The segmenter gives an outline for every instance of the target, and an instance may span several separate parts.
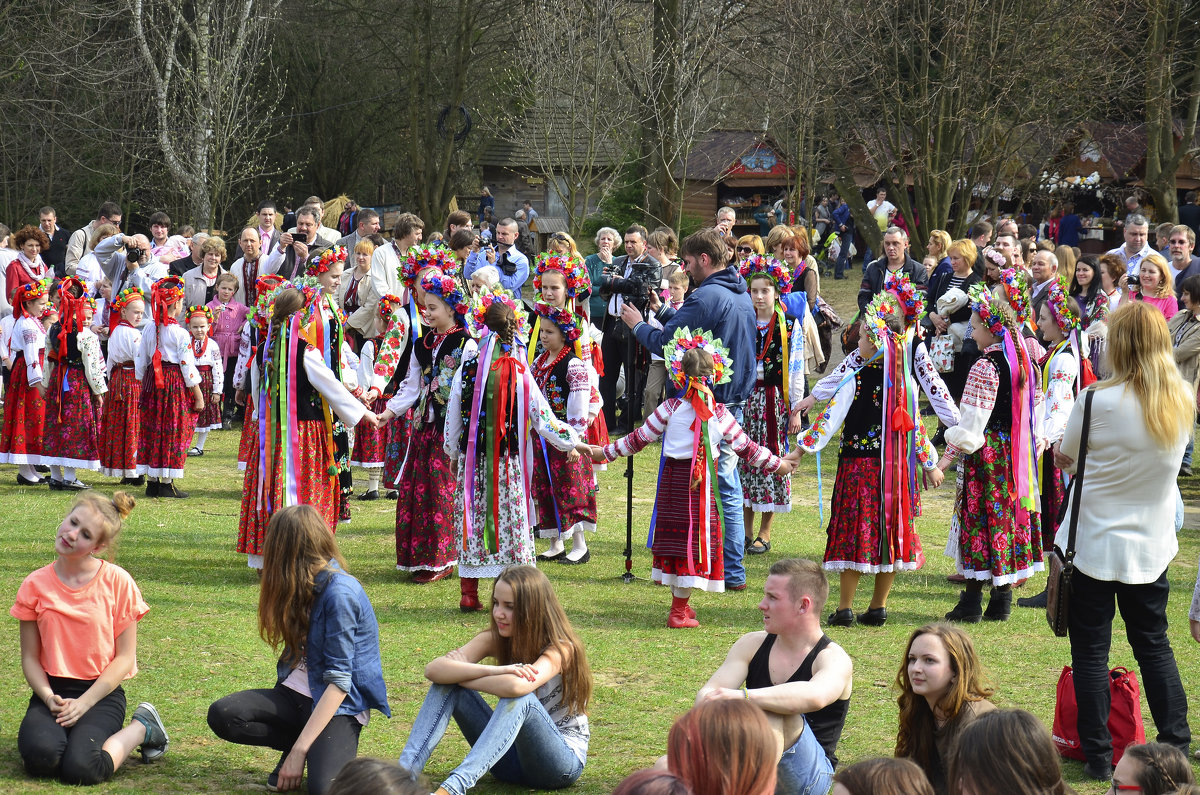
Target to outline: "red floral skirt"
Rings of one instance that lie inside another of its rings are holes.
[[[403,570],[442,570],[456,563],[454,524],[454,507],[457,479],[452,475],[449,461],[443,449],[443,434],[432,424],[426,423],[411,435],[398,487],[396,531],[397,568]]]
[[[579,530],[595,532],[597,517],[596,500],[590,459],[582,456],[574,463],[567,463],[567,453],[558,450],[537,436],[533,445],[535,464],[532,479],[532,493],[537,504],[538,534],[544,538],[557,538],[561,534],[568,535]]]
[[[191,392],[186,386],[178,364],[163,361],[162,366],[164,384],[162,388],[156,387],[153,370],[147,367],[142,385],[139,401],[140,419],[138,458],[138,472],[153,478],[179,478],[183,476],[189,448],[195,428],[197,414],[194,410]]]
[[[105,397],[101,419],[99,438],[99,451],[100,471],[106,476],[116,478],[137,477],[137,460],[140,419],[139,403],[141,382],[137,379],[131,362],[128,367],[122,365],[115,367],[108,385],[109,390]]]
[[[834,571],[849,570],[872,574],[902,570],[914,570],[923,565],[924,559],[920,539],[913,526],[902,528],[888,528],[887,535],[883,531],[881,518],[883,513],[880,460],[876,457],[851,457],[843,455],[839,459],[831,503],[831,513],[823,568]],[[913,517],[920,515],[920,492],[914,496]],[[896,555],[895,548],[906,549],[908,554]],[[908,533],[908,539],[894,537],[899,532]]]
[[[204,407],[198,415],[196,421],[196,430],[202,431],[220,430],[222,426],[221,415],[221,399],[218,395],[214,395],[214,379],[212,365],[202,365],[197,368],[201,378],[200,388],[203,394],[205,402]]]
[[[383,467],[383,481],[385,488],[390,490],[396,488],[396,483],[399,477],[401,466],[403,462],[411,425],[411,410],[404,415],[395,417],[387,425]]]
[[[337,524],[338,490],[337,477],[329,474],[330,467],[334,465],[330,454],[326,426],[323,420],[297,421],[299,453],[295,463],[297,504],[309,504],[318,511],[332,532]],[[281,452],[282,440],[277,433],[275,440],[274,466],[265,475],[262,485],[262,500],[259,502],[259,450],[256,443],[249,448],[239,520],[239,534],[236,552],[261,556],[266,530],[273,512],[285,506],[287,497]]]
[[[46,393],[42,463],[49,466],[60,466],[87,469],[99,469],[99,424],[91,390],[82,365],[66,365],[60,383],[58,365],[55,369]]]
[[[385,448],[387,440],[387,428],[374,428],[364,421],[360,421],[355,428],[354,446],[350,458],[350,465],[368,468],[382,468],[385,460]],[[377,414],[382,413],[386,408],[386,401],[381,397],[375,400],[371,407],[372,411]]]
[[[244,471],[247,467],[247,463],[252,448],[256,449],[258,442],[258,424],[254,417],[254,396],[247,394],[245,400],[244,417],[239,441],[238,464],[239,469]]]
[[[652,580],[658,583],[715,592],[724,591],[722,530],[716,505],[717,483],[712,481],[709,508],[713,521],[710,527],[704,528],[704,513],[700,504],[700,490],[690,491],[691,460],[666,458],[657,489],[652,545]],[[707,534],[708,542],[707,561],[701,555],[701,534]]]
[[[3,423],[0,433],[0,463],[36,465],[41,464],[44,424],[44,401],[36,387],[28,384],[26,362],[23,354],[19,354],[12,360],[11,377],[5,399]],[[44,354],[39,353],[40,358],[44,359]]]

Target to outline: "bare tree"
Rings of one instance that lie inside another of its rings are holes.
[[[1146,29],[1145,45],[1134,62],[1145,69],[1145,119],[1147,144],[1144,183],[1157,209],[1160,220],[1178,220],[1176,173],[1185,155],[1196,151],[1195,140],[1200,99],[1200,6],[1187,0],[1143,0]]]
[[[267,62],[281,0],[127,0],[134,38],[152,100],[153,128],[160,155],[173,182],[185,199],[192,219],[201,227],[209,227],[222,218],[241,188],[250,184],[269,138],[279,132],[273,121],[277,90]]]

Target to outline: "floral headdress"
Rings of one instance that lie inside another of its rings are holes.
[[[151,291],[153,319],[156,324],[161,324],[165,322],[167,314],[167,308],[184,297],[185,291],[184,283],[181,277],[172,275],[162,278],[153,284]]]
[[[1049,287],[1047,293],[1047,304],[1056,323],[1063,334],[1069,337],[1072,333],[1080,330],[1081,326],[1080,318],[1075,306],[1075,302],[1059,282],[1055,281]]]
[[[977,283],[970,288],[971,309],[979,315],[989,330],[994,336],[1002,338],[1007,334],[1009,317],[1008,311],[998,298],[983,285]]]
[[[1031,293],[1028,278],[1022,271],[1010,268],[1002,270],[1000,276],[1006,299],[1018,324],[1028,323],[1033,319],[1031,313]]]
[[[17,317],[25,316],[24,305],[29,302],[34,301],[48,294],[51,282],[50,277],[41,280],[28,282],[19,285],[13,292],[12,303]]]
[[[449,306],[456,315],[465,315],[470,308],[467,298],[457,280],[448,275],[438,274],[428,274],[422,278],[421,287],[428,293],[435,295]]]
[[[573,313],[568,310],[551,306],[543,302],[538,302],[535,307],[536,313],[544,319],[551,322],[559,328],[568,342],[572,343],[579,339],[582,331]]]
[[[190,320],[197,316],[203,316],[209,321],[210,325],[213,321],[213,314],[211,309],[205,305],[193,305],[188,308],[185,314],[185,322],[190,322]]]
[[[515,301],[512,295],[505,289],[498,285],[493,287],[491,292],[483,292],[476,297],[468,320],[471,332],[478,337],[482,337],[488,330],[485,321],[486,312],[491,305],[498,303],[505,305],[513,310],[517,325],[514,340],[528,340],[530,332],[530,323],[522,302]]]
[[[684,388],[689,378],[683,371],[682,360],[685,353],[690,350],[700,348],[710,353],[714,360],[714,373],[710,380],[713,385],[725,383],[731,380],[731,365],[728,349],[721,340],[713,338],[711,331],[693,331],[687,327],[677,328],[673,337],[664,348],[663,354],[671,381],[677,388]]]
[[[1003,270],[1011,268],[1011,263],[1006,257],[1004,253],[991,246],[987,246],[983,251],[983,256],[999,269]]]
[[[566,293],[568,297],[575,298],[579,293],[590,289],[590,279],[582,259],[576,256],[558,253],[543,253],[536,258],[535,267],[534,290],[541,291],[542,275],[549,271],[557,271],[562,273],[566,286]]]
[[[109,327],[110,335],[120,325],[124,309],[135,301],[141,301],[145,304],[145,294],[139,287],[130,286],[121,290],[111,301],[109,305]]]
[[[394,295],[388,294],[383,296],[379,299],[378,308],[380,318],[386,322],[391,318],[394,312],[403,309],[403,302],[401,298]]]
[[[918,323],[925,313],[925,302],[924,295],[920,292],[907,274],[901,274],[890,282],[886,287],[885,292],[891,293],[897,298],[899,306],[903,314],[906,327],[911,327]]]
[[[308,263],[305,275],[314,277],[327,272],[331,269],[332,265],[336,263],[344,263],[347,258],[347,250],[345,247],[336,245],[321,252],[319,256]]]
[[[886,290],[877,294],[864,310],[862,316],[865,329],[877,348],[883,348],[889,339],[899,336],[904,332],[897,333],[887,326],[886,317],[893,315],[904,314],[907,322],[907,316],[903,311],[901,299],[894,293]]]
[[[258,290],[258,298],[255,305],[254,322],[261,339],[269,328],[275,302],[281,293],[285,290],[294,286],[285,279],[280,278],[269,282],[265,281],[265,277],[260,277],[257,282]]]
[[[792,286],[792,276],[785,265],[774,257],[760,254],[752,254],[743,261],[739,267],[740,274],[749,282],[756,276],[766,276],[775,282],[778,295],[781,296],[790,293]]]
[[[453,253],[446,249],[438,246],[415,246],[410,248],[405,259],[401,264],[400,275],[406,286],[411,289],[420,273],[429,268],[434,268],[442,273],[453,275],[459,270],[459,264]]]

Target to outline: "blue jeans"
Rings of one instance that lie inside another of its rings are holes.
[[[839,234],[840,248],[840,252],[835,264],[835,277],[842,277],[845,270],[849,267],[850,261],[850,248],[853,238],[853,232],[843,232]]]
[[[784,752],[777,767],[777,778],[775,795],[825,795],[831,789],[834,770],[822,747],[806,724],[803,732],[796,742]]]
[[[494,712],[478,692],[455,685],[432,684],[416,718],[408,741],[398,760],[398,765],[416,776],[423,771],[430,755],[445,733],[451,714],[472,749],[462,763],[450,773],[441,786],[455,795],[465,795],[489,770],[496,779],[534,789],[557,789],[569,786],[581,776],[583,764],[563,739],[549,715],[533,693],[515,698],[501,698]]]
[[[726,586],[742,585],[747,581],[743,564],[745,537],[743,513],[743,493],[737,466],[738,458],[728,442],[722,441],[719,448],[717,473],[718,489],[725,521],[723,542],[724,578]],[[743,403],[727,403],[726,407],[740,424],[743,418]]]

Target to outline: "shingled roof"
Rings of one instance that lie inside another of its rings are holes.
[[[704,182],[717,182],[744,156],[751,153],[761,144],[766,144],[782,158],[782,152],[770,137],[760,132],[747,130],[722,130],[712,131],[701,136],[691,149],[686,160],[675,165],[672,175],[675,180],[683,179]]]
[[[516,121],[503,123],[492,132],[492,139],[484,149],[478,161],[481,165],[517,169],[529,167],[541,168],[541,152],[545,148],[551,162],[565,164],[576,163],[583,164],[587,157],[589,143],[584,133],[582,120],[577,120],[580,129],[571,130],[572,121],[561,108],[536,106],[529,109]],[[620,149],[611,140],[602,138],[596,142],[597,151],[594,158],[594,165],[600,169],[618,166],[621,155]],[[548,140],[539,140],[543,134],[520,135],[511,133],[514,128],[518,129],[529,124],[536,130],[551,130]]]

